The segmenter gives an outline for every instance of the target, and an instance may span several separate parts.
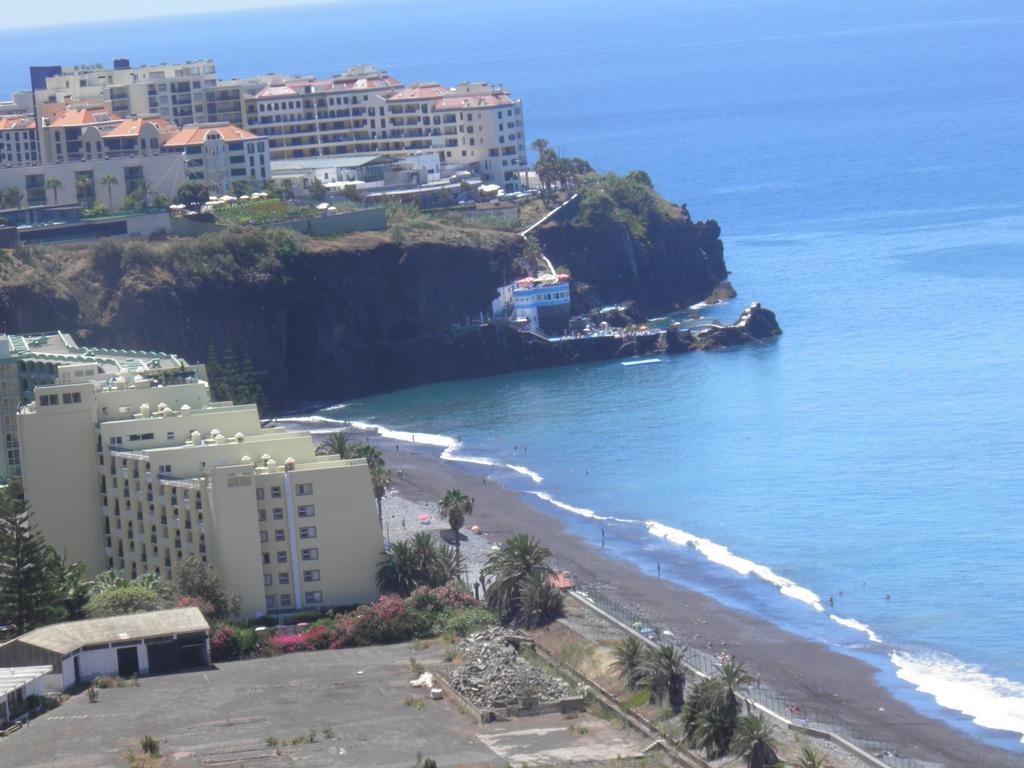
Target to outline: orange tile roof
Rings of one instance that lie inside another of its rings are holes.
[[[478,108],[487,108],[501,106],[510,106],[515,102],[506,94],[479,95],[447,97],[436,102],[434,109],[439,111]]]
[[[162,133],[175,130],[175,127],[162,117],[154,117],[152,118],[137,118],[124,120],[110,130],[103,134],[103,138],[111,138],[134,137],[138,136],[144,123],[150,123],[154,125],[158,131]]]
[[[72,127],[119,120],[121,119],[115,114],[102,109],[68,109],[58,115],[49,123],[47,127]]]
[[[420,100],[423,99],[433,99],[442,98],[449,95],[449,90],[441,85],[435,83],[422,85],[417,84],[407,87],[395,93],[388,97],[388,101]]]
[[[31,130],[36,128],[35,120],[31,118],[23,118],[16,117],[12,118],[0,118],[0,130]]]
[[[170,138],[163,146],[168,147],[183,147],[193,145],[201,145],[207,140],[211,132],[217,132],[224,141],[238,141],[256,139],[261,137],[232,125],[223,126],[190,126],[179,131]]]

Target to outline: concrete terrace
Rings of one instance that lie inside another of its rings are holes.
[[[411,768],[419,754],[432,757],[442,766],[505,766],[510,763],[535,765],[586,764],[639,755],[643,745],[634,733],[587,714],[572,720],[556,714],[481,726],[449,700],[430,701],[422,690],[409,687],[411,655],[430,665],[439,660],[440,644],[419,653],[404,645],[294,654],[282,657],[226,663],[208,671],[141,679],[139,687],[100,689],[98,702],[90,705],[82,693],[0,743],[0,764],[29,768],[92,768],[126,765],[129,748],[139,753],[139,739],[147,733],[160,741],[161,753],[175,766],[284,766],[288,765]],[[266,746],[267,736],[285,740],[308,734],[312,728],[318,733],[315,743],[280,747]],[[325,727],[333,731],[334,738],[324,738]]]

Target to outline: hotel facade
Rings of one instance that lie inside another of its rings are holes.
[[[35,387],[33,399],[17,415],[23,483],[44,540],[73,559],[85,562],[89,576],[113,568],[131,577],[150,572],[171,580],[180,560],[193,556],[216,567],[229,591],[241,597],[242,617],[366,602],[376,598],[375,569],[383,544],[367,462],[316,454],[311,434],[262,427],[256,406],[211,401],[208,384],[199,379],[164,385],[140,374],[108,376],[93,362],[59,365],[56,383]]]
[[[528,166],[522,102],[502,87],[483,83],[465,83],[449,88],[436,83],[418,83],[407,86],[377,67],[362,65],[328,78],[269,76],[219,81],[212,60],[171,65],[133,67],[121,58],[111,67],[32,67],[33,91],[14,95],[35,123],[43,163],[56,161],[42,134],[66,110],[103,109],[124,117],[159,118],[179,128],[212,123],[229,124],[267,140],[270,161],[330,157],[353,154],[400,154],[435,151],[443,165],[464,167],[478,174],[483,182],[515,189]]]

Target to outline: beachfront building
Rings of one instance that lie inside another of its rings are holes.
[[[261,189],[270,178],[270,166],[267,139],[227,123],[192,125],[182,129],[169,138],[163,145],[163,152],[180,154],[184,158],[186,179],[204,184],[213,195],[222,195],[231,192],[234,183],[244,182]]]
[[[492,303],[492,314],[495,319],[512,323],[522,330],[549,335],[558,335],[564,333],[569,323],[571,303],[571,287],[568,275],[560,274],[535,278],[527,277],[498,288],[498,296]]]
[[[57,383],[35,387],[33,400],[21,409],[17,418],[25,492],[44,540],[86,564],[89,575],[113,568],[132,576],[150,572],[171,580],[181,559],[194,556],[217,567],[228,590],[241,596],[244,617],[330,605],[362,603],[376,598],[375,567],[383,544],[367,462],[317,455],[310,434],[262,427],[256,406],[212,401],[207,383],[199,378],[165,385],[141,374],[107,376],[94,362],[59,366]]]
[[[169,384],[198,377],[205,378],[205,366],[190,364],[180,357],[169,353],[80,346],[71,335],[61,331],[29,334],[0,334],[0,423],[3,429],[4,449],[0,457],[0,483],[6,483],[11,476],[21,474],[20,450],[16,419],[18,410],[33,399],[35,386],[52,385],[58,379],[59,366],[83,363],[94,364],[101,375],[109,376],[140,375],[161,384]]]

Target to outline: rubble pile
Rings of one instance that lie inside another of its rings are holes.
[[[451,667],[448,673],[450,684],[454,690],[482,709],[493,709],[522,706],[545,701],[556,701],[573,694],[569,684],[544,672],[521,657],[510,643],[506,632],[499,627],[469,635],[460,645],[459,650],[464,659],[464,664]]]

